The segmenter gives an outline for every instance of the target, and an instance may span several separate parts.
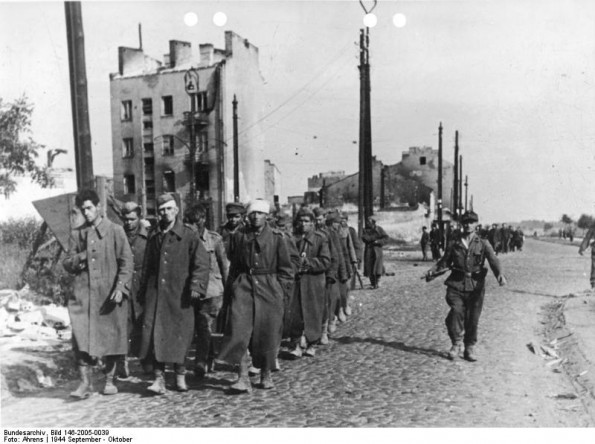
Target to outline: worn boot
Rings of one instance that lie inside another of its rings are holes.
[[[326,345],[329,343],[328,330],[328,322],[325,322],[323,325],[321,337],[320,342],[321,345]]]
[[[273,389],[274,387],[274,383],[273,383],[270,370],[262,370],[261,373],[261,383],[260,385],[262,389]]]
[[[344,309],[345,315],[350,316],[352,315],[352,310],[350,306],[351,305],[346,305]]]
[[[459,356],[459,355],[461,344],[460,342],[454,342],[451,347],[451,348],[448,353],[448,358],[451,360],[456,360]]]
[[[342,323],[346,321],[347,319],[347,317],[343,308],[341,307],[339,310],[338,316],[338,320]]]
[[[79,365],[78,368],[81,381],[78,386],[76,390],[70,393],[70,397],[81,399],[86,399],[92,395],[93,389],[91,379],[91,369],[89,366],[85,366]]]
[[[328,333],[332,333],[331,334],[335,332],[337,328],[336,321],[337,323],[337,320],[336,315],[329,323],[328,329]]]
[[[188,390],[188,386],[187,388],[185,373],[176,373],[176,387],[177,391],[183,392],[187,392]]]
[[[468,361],[473,362],[477,361],[477,357],[474,351],[474,346],[470,345],[466,346],[465,345],[464,358]]]
[[[233,384],[229,388],[230,392],[235,393],[252,393],[252,388],[251,383],[248,371],[248,364],[246,359],[242,359],[238,373],[238,380]]]
[[[118,369],[117,374],[117,378],[120,380],[126,380],[130,379],[130,375],[128,358],[123,358],[125,359],[120,360],[117,365]]]
[[[106,373],[105,374],[105,384],[103,389],[102,394],[107,395],[114,395],[118,393],[118,390],[114,383],[114,379],[116,370],[116,362],[113,361],[108,364]]]
[[[163,370],[155,369],[154,372],[155,380],[152,385],[148,387],[148,390],[156,394],[162,395],[166,393],[165,379]]]

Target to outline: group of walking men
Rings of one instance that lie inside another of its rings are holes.
[[[288,215],[271,216],[269,202],[255,199],[246,206],[233,202],[226,206],[227,221],[217,232],[206,229],[207,211],[200,205],[191,206],[182,217],[174,195],[167,193],[157,199],[158,224],[153,228],[141,218],[141,208],[132,201],[119,207],[123,228],[104,217],[99,199],[95,191],[85,190],[77,196],[75,202],[86,222],[72,231],[69,250],[63,263],[66,270],[75,275],[73,294],[67,303],[73,328],[73,345],[81,382],[71,396],[85,399],[92,393],[91,368],[100,362],[104,365],[105,381],[102,394],[117,394],[116,379],[129,377],[127,356],[138,356],[145,372],[153,374],[154,380],[148,389],[157,395],[166,393],[165,374],[166,364],[173,364],[176,390],[187,391],[185,362],[193,340],[195,344],[194,375],[200,379],[211,369],[214,357],[213,333],[223,333],[216,360],[239,366],[238,379],[231,387],[232,392],[249,392],[252,388],[249,377],[250,361],[254,372],[260,373],[260,387],[273,388],[271,372],[279,368],[277,360],[283,339],[288,341],[287,357],[314,356],[319,345],[326,344],[340,322],[345,322],[351,314],[348,293],[362,259],[362,245],[356,231],[347,225],[347,214],[300,208],[294,220]],[[377,288],[383,271],[382,246],[389,237],[370,217],[363,234],[365,264],[363,273],[370,278],[372,288]]]

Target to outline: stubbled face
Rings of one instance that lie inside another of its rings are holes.
[[[162,226],[167,226],[173,223],[175,219],[178,214],[179,210],[175,201],[169,201],[159,207],[158,210],[159,221]]]
[[[133,232],[138,228],[140,220],[139,215],[135,212],[137,211],[133,211],[124,215],[123,214],[123,218],[124,228],[126,232]]]
[[[100,208],[101,204],[99,202],[96,206],[91,200],[85,200],[80,208],[81,212],[87,223],[91,224],[95,222],[99,218],[100,214]]]
[[[242,219],[242,215],[238,214],[228,214],[227,216],[227,220],[230,227],[233,228],[237,227],[241,221]]]
[[[324,227],[325,225],[325,219],[323,215],[321,215],[316,217],[315,222],[316,228],[320,229]]]
[[[314,228],[314,223],[313,219],[308,216],[300,216],[297,221],[297,228],[298,232],[306,234],[307,233],[311,232]]]
[[[258,230],[264,226],[266,222],[266,218],[267,214],[262,212],[256,211],[252,211],[248,216],[248,217],[251,227]]]

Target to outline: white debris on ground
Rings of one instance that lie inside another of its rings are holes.
[[[30,300],[44,300],[33,292],[26,286],[21,290],[0,290],[0,349],[2,353],[2,399],[10,396],[5,378],[9,378],[5,372],[9,371],[9,367],[23,365],[23,354],[27,351],[34,353],[39,350],[54,350],[65,351],[70,349],[70,340],[72,335],[69,315],[67,308],[51,303],[44,305],[37,305]],[[50,376],[43,373],[52,370],[55,365],[50,359],[41,357],[34,359],[30,352],[27,357],[28,366],[31,366],[31,374],[19,377],[13,387],[20,392],[36,390],[40,388],[50,388],[55,386],[55,380]]]

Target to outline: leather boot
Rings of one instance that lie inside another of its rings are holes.
[[[126,380],[130,379],[130,375],[128,358],[126,357],[117,362],[118,371],[117,369],[117,378],[121,380]]]
[[[156,394],[165,394],[166,392],[165,379],[163,371],[159,369],[155,369],[154,372],[155,380],[152,385],[148,387],[148,390]]]
[[[321,337],[320,342],[321,345],[326,345],[329,343],[328,330],[328,322],[325,322],[323,325]]]
[[[470,345],[466,346],[465,345],[464,358],[467,360],[471,362],[473,362],[477,361],[477,357],[474,351],[474,346]]]
[[[240,368],[238,372],[238,380],[228,388],[233,393],[252,393],[252,388],[248,370],[248,366],[247,359],[243,358],[240,364]]]
[[[79,365],[78,368],[81,381],[78,386],[76,390],[70,393],[70,397],[81,399],[86,399],[92,395],[93,389],[91,379],[91,369],[89,366],[85,366]]]
[[[448,358],[451,360],[456,360],[459,356],[460,349],[461,347],[461,343],[459,342],[454,342],[451,347],[451,348],[448,353]]]
[[[334,318],[329,322],[328,330],[328,333],[333,333],[336,331],[337,327],[336,323],[337,321],[336,317],[332,317]]]
[[[260,384],[262,389],[272,389],[274,388],[274,384],[272,379],[270,370],[262,370],[261,373],[261,384]]]
[[[185,374],[176,374],[176,387],[177,391],[183,392],[187,392],[188,388],[186,383]]]
[[[103,389],[102,394],[107,395],[114,395],[118,393],[118,390],[114,383],[114,379],[116,370],[116,363],[117,362],[113,361],[108,364],[107,368],[108,370],[105,374],[105,384]]]

